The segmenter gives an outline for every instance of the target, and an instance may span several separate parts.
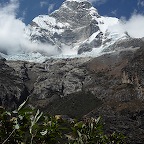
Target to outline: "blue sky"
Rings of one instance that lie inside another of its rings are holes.
[[[97,8],[100,15],[114,16],[119,18],[124,17],[127,19],[129,19],[130,18],[132,14],[136,13],[139,14],[143,14],[144,12],[144,0],[90,0],[93,4],[94,7]],[[17,13],[17,17],[21,17],[22,18],[24,23],[27,24],[29,24],[32,20],[35,17],[41,14],[46,14],[50,13],[56,9],[58,9],[64,0],[18,0],[19,2],[19,9]],[[0,0],[0,3],[1,5],[6,3],[10,1],[10,0]],[[14,0],[11,0],[12,1]]]

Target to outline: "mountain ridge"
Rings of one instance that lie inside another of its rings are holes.
[[[69,55],[71,53],[76,55],[79,54],[92,51],[94,48],[96,52],[98,48],[98,53],[103,49],[108,45],[110,45],[119,39],[127,38],[127,36],[124,32],[121,36],[116,32],[110,32],[107,28],[111,27],[119,22],[120,21],[116,18],[108,17],[104,17],[99,15],[97,10],[92,6],[90,2],[81,0],[68,0],[64,2],[63,3],[59,9],[53,12],[49,15],[41,15],[33,19],[32,23],[29,26],[30,30],[28,35],[31,35],[30,39],[33,41],[38,42],[48,43],[54,45],[56,45],[61,52],[62,53]]]
[[[1,51],[1,56],[9,60],[23,60],[33,62],[43,62],[47,59],[52,58],[63,58],[86,57],[97,57],[104,54],[113,52],[125,49],[125,43],[128,41],[135,41],[135,47],[140,47],[141,45],[139,39],[131,38],[128,33],[123,31],[121,32],[115,27],[120,24],[121,24],[120,20],[114,17],[101,16],[98,12],[96,8],[94,8],[90,2],[86,0],[65,0],[60,8],[48,15],[40,15],[34,18],[31,23],[25,28],[24,33],[25,38],[24,42],[19,44],[18,51],[9,55],[6,51]],[[128,44],[128,48],[132,47]],[[120,47],[116,48],[118,44]],[[27,43],[29,45],[24,45]]]

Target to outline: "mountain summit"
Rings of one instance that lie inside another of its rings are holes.
[[[20,33],[21,36],[16,39],[16,43],[11,47],[11,43],[6,47],[2,44],[0,47],[1,48],[0,53],[1,56],[9,60],[22,60],[38,62],[42,62],[46,60],[49,56],[62,58],[63,57],[74,57],[91,56],[96,57],[101,55],[105,53],[109,53],[117,51],[120,51],[124,49],[135,47],[140,47],[144,41],[141,39],[134,39],[130,37],[128,33],[123,30],[120,30],[119,25],[120,27],[121,23],[119,19],[112,17],[101,16],[98,12],[96,8],[94,8],[90,2],[86,0],[67,0],[62,3],[59,9],[55,11],[49,15],[40,15],[33,19],[31,23],[27,26],[22,26]]]
[[[121,34],[117,33],[117,30],[115,30],[111,31],[111,27],[119,22],[118,18],[106,17],[100,16],[97,10],[93,7],[91,3],[86,0],[66,0],[61,6],[60,8],[49,15],[40,15],[32,20],[32,22],[28,27],[26,34],[29,36],[30,40],[36,43],[43,43],[51,45],[55,45],[58,48],[59,52],[65,55],[74,55],[81,54],[87,52],[95,51],[95,54],[99,54],[104,49],[108,47],[118,40],[121,39],[125,38],[128,36],[125,34]]]

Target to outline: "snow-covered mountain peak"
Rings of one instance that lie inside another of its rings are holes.
[[[60,8],[49,15],[41,15],[33,19],[32,23],[29,26],[27,33],[32,41],[38,43],[42,43],[54,46],[56,46],[61,54],[67,55],[80,54],[94,50],[98,53],[102,51],[105,48],[112,44],[116,41],[122,38],[124,38],[127,36],[124,34],[119,34],[115,28],[115,31],[112,27],[117,24],[119,23],[119,19],[110,17],[106,17],[100,16],[96,8],[94,8],[90,2],[86,0],[67,0],[65,1],[64,1]]]
[[[96,8],[94,8],[90,2],[86,0],[65,0],[58,10],[56,10],[49,15],[40,15],[33,19],[30,25],[26,28],[25,33],[26,37],[34,44],[33,48],[34,52],[38,52],[45,55],[59,55],[58,57],[65,55],[66,58],[68,55],[72,55],[76,56],[81,55],[89,55],[93,54],[95,56],[102,54],[103,51],[108,48],[116,42],[122,39],[126,39],[127,35],[124,33],[120,33],[113,27],[119,23],[119,19],[110,17],[106,17],[99,15],[99,14]],[[38,47],[38,48],[34,50],[34,47]]]
[[[31,40],[35,41],[39,41],[53,44],[55,45],[59,41],[60,44],[69,45],[72,47],[72,43],[74,44],[80,41],[84,40],[88,37],[94,32],[96,32],[98,28],[96,19],[93,19],[93,17],[98,18],[96,17],[100,17],[97,11],[89,2],[85,1],[82,3],[75,1],[69,1],[68,0],[64,2],[60,8],[49,15],[41,15],[33,19],[32,23],[29,27],[30,30],[28,35],[31,35]],[[83,34],[85,28],[90,26],[91,24],[93,28],[93,32],[90,31],[92,30],[86,30],[86,34],[80,35],[76,32],[82,32],[83,30]]]
[[[81,6],[81,8],[83,8],[90,9],[88,8],[92,7],[92,5],[89,1],[85,0],[67,0],[63,2],[62,7],[65,3],[65,5],[73,7],[71,6]]]
[[[62,6],[59,8],[67,8],[72,11],[77,12],[79,12],[83,10],[88,11],[90,12],[88,13],[96,13],[97,16],[98,14],[97,10],[92,6],[92,5],[89,1],[85,0],[65,0],[67,1],[63,2]]]

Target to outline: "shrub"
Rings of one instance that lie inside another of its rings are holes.
[[[34,110],[29,108],[24,107],[26,103],[26,101],[22,104],[21,104],[17,110],[10,112],[6,111],[5,109],[1,107],[0,110],[0,142],[3,144],[55,144],[59,144],[57,143],[64,144],[117,144],[124,144],[124,137],[122,134],[118,134],[114,133],[108,135],[104,134],[103,129],[103,128],[100,117],[97,119],[92,118],[84,121],[80,121],[78,122],[75,120],[71,121],[65,120],[59,117],[55,117],[45,114],[44,114],[38,110]]]

